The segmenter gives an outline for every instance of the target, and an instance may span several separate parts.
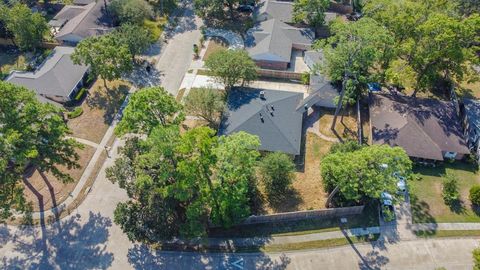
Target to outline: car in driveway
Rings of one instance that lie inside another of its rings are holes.
[[[394,199],[392,195],[386,192],[382,192],[381,197],[381,213],[382,217],[385,222],[390,222],[394,220],[395,220],[395,215],[393,203]]]
[[[400,173],[396,172],[392,175],[398,179],[397,183],[397,187],[399,192],[404,194],[405,192],[406,194],[406,179],[405,177],[400,175]]]
[[[237,9],[240,12],[249,13],[253,13],[254,9],[254,7],[250,5],[239,5]]]

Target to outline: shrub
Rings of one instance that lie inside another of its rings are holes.
[[[77,107],[72,111],[67,113],[67,117],[70,119],[76,118],[83,114],[83,108],[81,107]]]
[[[458,180],[456,176],[450,173],[446,173],[448,174],[444,175],[445,179],[443,183],[443,189],[442,193],[444,201],[447,205],[451,205],[457,201],[459,200],[459,196],[460,196],[458,189]]]
[[[293,180],[294,176],[293,171],[294,173],[295,166],[290,157],[283,153],[277,152],[267,154],[260,162],[259,170],[261,178],[265,185],[267,193],[270,195],[273,195],[281,193],[287,190]]]
[[[480,270],[480,248],[475,248],[477,249],[474,249],[472,253],[473,257],[474,265],[473,270]]]
[[[480,185],[476,185],[472,186],[469,192],[469,197],[472,204],[476,205],[480,205]]]
[[[310,73],[308,72],[303,72],[301,76],[301,80],[302,84],[307,85],[310,83]]]
[[[86,89],[85,88],[81,88],[75,96],[75,101],[78,101],[82,99],[84,94],[86,93]]]

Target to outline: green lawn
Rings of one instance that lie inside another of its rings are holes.
[[[0,79],[4,76],[8,75],[10,71],[15,70],[25,70],[26,68],[25,58],[22,54],[17,51],[13,53],[5,48],[6,47],[0,47]]]
[[[143,26],[150,31],[154,40],[158,40],[160,37],[164,29],[164,27],[167,21],[165,17],[158,17],[160,18],[156,18],[156,20],[144,20]]]
[[[477,166],[470,164],[459,162],[442,165],[434,168],[428,167],[415,167],[414,172],[421,175],[421,179],[409,181],[413,218],[413,222],[418,223],[467,222],[480,222],[480,218],[479,211],[474,208],[470,203],[468,197],[469,190],[473,184],[480,184],[480,179]],[[451,208],[444,203],[442,196],[442,185],[443,179],[442,177],[447,171],[456,175],[459,181],[459,189],[461,196],[460,204]]]

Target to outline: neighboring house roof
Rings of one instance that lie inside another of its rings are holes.
[[[297,28],[284,23],[276,19],[271,19],[259,23],[258,25],[248,31],[248,36],[246,40],[247,50],[250,56],[255,60],[273,61],[282,62],[290,62],[291,59],[292,49],[294,45],[303,45],[310,46],[314,39],[314,33],[309,29]]]
[[[374,144],[387,144],[404,148],[408,155],[412,157],[436,160],[443,160],[443,152],[455,152],[459,154],[468,154],[469,150],[466,145],[459,119],[457,116],[455,108],[452,103],[433,99],[424,99],[406,96],[399,94],[371,94],[370,115],[372,130],[372,138]]]
[[[313,70],[317,67],[315,66],[321,63],[322,61],[323,63],[323,51],[311,50],[309,51],[305,51],[304,54],[304,58],[305,64],[310,68],[308,69]]]
[[[463,99],[464,106],[464,110],[470,125],[474,125],[478,130],[480,127],[480,101],[471,99]]]
[[[228,108],[224,115],[219,132],[220,135],[227,135],[242,131],[259,136],[261,143],[260,150],[269,151],[279,151],[290,154],[297,155],[300,153],[300,148],[302,128],[303,112],[297,112],[296,108],[303,98],[303,94],[294,92],[256,89],[233,89],[229,95],[227,104]],[[264,91],[264,98],[261,98],[261,91]]]
[[[104,0],[100,0],[97,2],[93,2],[84,6],[65,6],[54,19],[59,21],[64,20],[66,21],[54,38],[62,40],[70,35],[73,35],[82,39],[87,37],[105,34],[110,30],[111,21],[104,10]],[[78,13],[79,9],[82,11]]]
[[[266,0],[262,0],[258,5],[258,15],[266,16],[269,20],[274,18],[279,20],[283,22],[293,22],[293,2],[282,1]]]
[[[34,91],[39,95],[45,97],[52,96],[68,98],[72,91],[88,70],[88,66],[79,65],[75,65],[70,58],[70,56],[73,52],[75,48],[58,46],[54,49],[52,53],[40,67],[34,72],[24,72],[14,71],[6,80],[6,81],[23,86]]]
[[[323,76],[318,74],[311,74],[310,77],[310,93],[308,97],[304,100],[302,104],[297,107],[297,110],[300,111],[306,107],[310,107],[314,105],[330,108],[335,108],[336,106],[335,100],[339,95],[339,89],[330,81]]]

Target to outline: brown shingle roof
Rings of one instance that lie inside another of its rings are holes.
[[[398,94],[372,94],[370,101],[370,116],[372,127],[372,138],[374,144],[387,144],[404,148],[408,155],[413,157],[437,160],[443,160],[443,156],[444,152],[455,152],[461,154],[468,154],[469,152],[465,142],[459,118],[457,116],[453,103],[432,99],[425,99],[408,97]]]

